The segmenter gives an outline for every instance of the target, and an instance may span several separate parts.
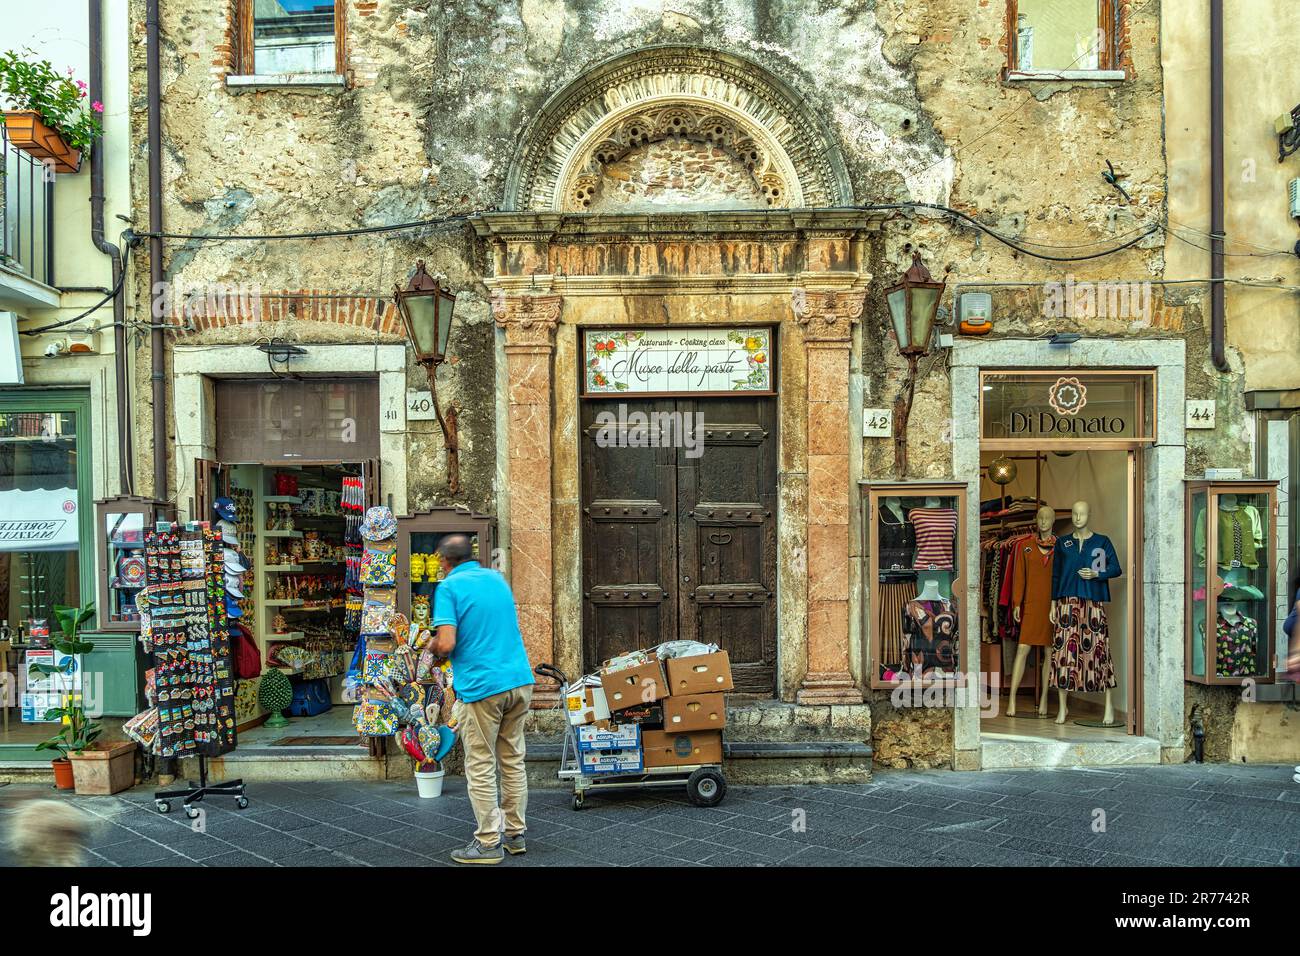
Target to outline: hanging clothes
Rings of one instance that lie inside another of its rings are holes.
[[[1105,606],[1102,602],[1069,595],[1053,602],[1057,618],[1054,632],[1050,678],[1050,686],[1063,690],[1079,692],[1096,692],[1115,687],[1117,683],[1109,646],[1108,624]]]

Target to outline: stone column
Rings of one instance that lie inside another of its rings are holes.
[[[520,627],[531,664],[554,661],[553,631],[552,502],[551,418],[555,335],[561,308],[560,295],[496,295],[491,302],[496,323],[504,330],[508,385],[507,441],[509,470],[509,514],[511,583],[518,608]],[[554,707],[559,697],[554,685],[541,685],[534,691],[533,708]]]
[[[865,292],[798,290],[795,299],[795,320],[803,326],[806,352],[808,515],[807,554],[808,605],[807,620],[808,669],[795,699],[801,705],[860,705],[864,700],[849,670],[849,589],[850,439],[848,386],[852,329],[864,310]]]

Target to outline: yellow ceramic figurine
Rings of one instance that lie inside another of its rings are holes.
[[[424,577],[426,564],[424,555],[420,553],[412,553],[410,559],[410,573],[412,582],[417,583],[422,582]]]

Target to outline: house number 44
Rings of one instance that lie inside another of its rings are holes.
[[[1216,409],[1216,400],[1189,400],[1186,404],[1186,417],[1185,428],[1190,429],[1215,429]]]

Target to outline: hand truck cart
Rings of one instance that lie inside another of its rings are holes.
[[[690,801],[696,806],[711,807],[719,805],[726,794],[727,784],[719,763],[646,768],[639,772],[622,773],[616,772],[593,774],[582,772],[578,744],[577,727],[570,723],[566,709],[565,692],[569,685],[568,677],[548,663],[540,663],[534,668],[537,675],[560,682],[561,692],[558,708],[564,727],[564,732],[558,777],[573,783],[572,807],[576,811],[583,808],[586,792],[625,789],[685,787]]]

